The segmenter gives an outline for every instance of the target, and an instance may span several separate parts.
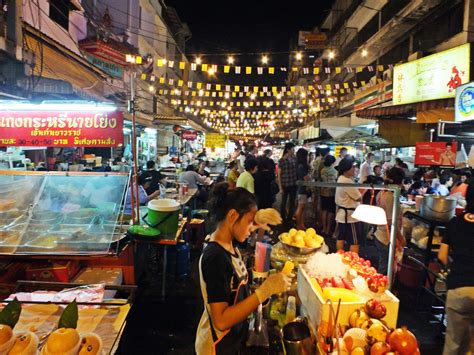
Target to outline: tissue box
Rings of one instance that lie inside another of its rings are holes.
[[[122,284],[123,280],[123,274],[122,269],[118,268],[97,268],[87,267],[83,271],[74,278],[74,283],[93,284],[120,285]],[[115,290],[106,290],[104,294],[104,298],[114,298],[117,291]]]

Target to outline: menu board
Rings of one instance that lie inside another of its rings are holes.
[[[208,148],[214,149],[215,148],[225,148],[225,145],[226,137],[224,134],[216,133],[206,133],[205,136],[205,147]]]
[[[418,166],[430,166],[451,167],[455,167],[456,163],[457,142],[416,142],[415,165]]]

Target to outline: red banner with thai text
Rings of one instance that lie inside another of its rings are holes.
[[[121,111],[97,112],[31,111],[0,111],[0,146],[77,147],[115,147],[123,143],[123,116]]]

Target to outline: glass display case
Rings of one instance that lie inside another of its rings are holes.
[[[108,252],[111,244],[123,237],[120,221],[121,207],[129,180],[129,174],[121,173],[22,172],[16,171],[0,171],[0,254],[39,254],[72,255],[104,254]]]

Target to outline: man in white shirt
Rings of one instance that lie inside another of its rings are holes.
[[[352,214],[356,208],[360,203],[362,196],[359,190],[355,187],[345,187],[341,186],[336,188],[335,199],[337,210],[336,216],[337,228],[337,250],[344,250],[344,246],[346,242],[350,245],[350,250],[359,253],[359,239],[362,234],[362,223],[352,217]],[[355,164],[354,157],[348,156],[339,162],[339,176],[337,182],[338,183],[354,184]]]
[[[359,179],[359,183],[363,184],[367,179],[368,176],[373,174],[372,164],[374,159],[374,154],[372,153],[368,153],[366,159],[366,161],[361,165],[360,170]]]

